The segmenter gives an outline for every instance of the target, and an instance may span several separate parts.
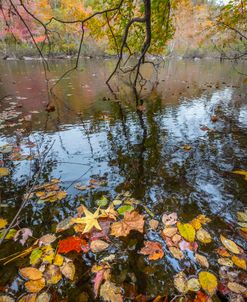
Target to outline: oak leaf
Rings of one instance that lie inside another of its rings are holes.
[[[116,236],[114,237],[126,236],[133,230],[138,231],[141,233],[143,233],[144,223],[144,217],[136,211],[131,211],[133,212],[126,212],[123,219],[121,221],[113,223],[111,227],[111,235]]]

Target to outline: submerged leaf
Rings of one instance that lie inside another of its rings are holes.
[[[243,222],[247,222],[247,211],[243,212],[237,212],[237,215],[238,221]],[[246,174],[247,176],[247,172],[246,170]]]
[[[0,298],[0,302],[15,302],[15,299],[14,299],[8,295],[1,295]]]
[[[162,236],[169,237],[173,237],[177,232],[179,230],[175,227],[169,227],[164,229],[163,229],[161,233]]]
[[[62,278],[62,277],[59,267],[56,266],[56,265],[50,264],[52,265],[49,265],[44,274],[45,278],[46,278],[47,284],[57,284]]]
[[[173,247],[173,246],[169,248],[169,250],[175,258],[180,260],[184,258],[184,255],[182,251],[176,247]]]
[[[166,226],[170,226],[176,224],[177,222],[178,216],[177,218],[177,213],[173,212],[175,213],[167,214],[163,214],[162,219],[163,224]]]
[[[120,215],[124,215],[126,211],[127,212],[130,212],[134,210],[134,207],[131,205],[125,205],[121,206],[121,207],[117,209],[117,211]]]
[[[188,290],[196,292],[200,290],[201,287],[198,279],[196,278],[192,278],[187,281]]]
[[[197,263],[199,263],[202,267],[209,268],[209,264],[207,258],[204,256],[200,254],[196,253],[195,256]]]
[[[10,172],[8,168],[0,167],[0,178],[5,177],[3,176],[7,176],[11,173]]]
[[[93,253],[97,253],[103,251],[109,247],[109,244],[102,240],[94,240],[90,245],[90,249],[91,249]]]
[[[247,290],[247,288],[240,284],[235,282],[228,282],[227,287],[233,292],[239,294],[245,293]]]
[[[41,257],[43,253],[41,249],[37,248],[33,250],[30,256],[30,264],[33,265],[37,264],[40,260]]]
[[[6,219],[0,218],[0,229],[4,228],[7,224],[8,223]]]
[[[233,263],[231,259],[227,258],[219,258],[218,261],[219,264],[225,266],[229,267],[233,267]]]
[[[237,266],[245,270],[246,270],[246,263],[245,259],[241,258],[237,256],[233,255],[232,258],[232,262]]]
[[[232,173],[244,176],[244,179],[247,180],[247,171],[243,170],[234,170],[236,171],[232,171]]]

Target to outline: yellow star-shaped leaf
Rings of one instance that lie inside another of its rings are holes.
[[[102,229],[99,224],[97,219],[100,217],[99,210],[100,212],[100,208],[99,208],[94,212],[96,213],[91,213],[84,205],[83,207],[83,212],[84,210],[85,217],[81,218],[72,218],[71,221],[72,223],[85,224],[85,227],[83,233],[86,233],[90,231],[94,227],[99,230],[103,230]]]

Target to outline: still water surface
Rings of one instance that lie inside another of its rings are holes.
[[[52,231],[57,223],[66,217],[75,215],[76,209],[83,200],[89,209],[95,209],[95,200],[102,195],[112,198],[121,192],[128,191],[150,209],[158,219],[163,212],[177,212],[180,217],[187,221],[202,213],[211,218],[210,231],[219,235],[223,230],[243,246],[245,242],[240,240],[234,229],[236,211],[246,208],[247,192],[246,180],[230,172],[237,169],[247,170],[247,105],[245,77],[236,71],[247,72],[247,63],[220,62],[211,60],[203,61],[168,61],[159,70],[158,79],[149,65],[143,72],[145,76],[157,84],[153,88],[149,81],[141,93],[145,110],[136,110],[135,101],[130,89],[121,79],[115,82],[114,88],[117,92],[117,100],[113,97],[104,83],[114,65],[114,61],[86,60],[81,62],[80,70],[69,75],[55,88],[56,98],[56,111],[50,114],[45,111],[47,100],[46,86],[42,65],[38,62],[0,62],[0,96],[10,95],[0,103],[1,113],[12,107],[21,114],[16,118],[3,123],[0,132],[0,146],[6,143],[19,145],[24,153],[29,154],[30,149],[26,143],[30,140],[36,144],[35,152],[43,150],[52,145],[40,182],[48,181],[53,177],[60,178],[63,186],[69,195],[64,201],[50,204],[38,204],[33,202],[23,211],[21,225],[33,229],[35,238]],[[120,251],[113,247],[111,252],[118,253],[119,261],[114,268],[117,277],[124,279],[126,274],[133,273],[137,280],[136,284],[138,291],[153,296],[163,293],[165,286],[169,290],[173,275],[183,268],[178,261],[168,256],[162,261],[150,267],[139,254],[129,249],[126,256],[126,244],[124,241]],[[18,209],[24,189],[29,178],[35,170],[34,161],[23,160],[12,163],[12,172],[8,180],[1,180],[1,203],[6,205],[0,208],[0,216],[11,220]],[[16,262],[0,268],[0,286],[8,285],[14,294],[21,293],[23,289],[18,285]],[[70,295],[73,302],[78,294],[88,287],[89,279],[83,277],[75,286],[61,285],[63,296]],[[79,191],[73,187],[75,183],[87,184],[94,176],[106,180],[106,186],[89,190]],[[73,63],[54,61],[51,65],[50,78],[54,81]],[[11,243],[6,243],[5,250],[0,252],[0,258],[20,249]],[[86,267],[94,260],[85,258]],[[213,114],[219,119],[215,122],[210,121]],[[192,148],[188,151],[183,150],[184,144]],[[217,262],[213,261],[213,269],[217,270]],[[26,120],[22,122],[16,121],[23,116]],[[209,251],[205,247],[203,251],[206,256]],[[156,240],[155,234],[148,234]]]

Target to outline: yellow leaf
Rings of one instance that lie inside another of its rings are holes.
[[[54,259],[53,264],[58,266],[62,266],[64,259],[64,257],[62,255],[58,254],[57,253]]]
[[[100,217],[99,211],[101,210],[98,208],[95,213],[93,213],[89,212],[85,206],[83,206],[83,210],[84,210],[85,217],[81,218],[72,218],[71,221],[73,223],[85,224],[85,228],[83,232],[83,233],[90,232],[94,227],[99,230],[102,230],[99,224],[97,219]]]
[[[222,243],[225,247],[226,248],[231,252],[235,254],[240,254],[240,252],[239,248],[232,240],[228,239],[222,235],[220,235],[220,238]]]
[[[196,218],[194,219],[189,223],[194,227],[195,230],[199,230],[202,226],[202,225],[199,219]]]
[[[177,226],[179,231],[182,237],[186,240],[190,242],[194,242],[195,238],[195,234],[196,234],[194,227],[191,224],[187,223],[183,224],[179,222],[178,221]]]
[[[243,170],[234,170],[236,171],[232,171],[232,173],[244,176],[244,179],[247,180],[247,171]]]
[[[237,212],[237,215],[238,221],[243,222],[247,222],[247,212]]]
[[[201,228],[197,231],[196,236],[197,238],[200,242],[205,243],[210,243],[212,240],[210,235],[205,229]]]
[[[28,267],[20,269],[20,274],[21,274],[23,278],[31,280],[38,280],[42,278],[42,274],[38,269],[31,267]]]
[[[247,228],[241,228],[239,229],[245,233],[247,233]]]
[[[237,266],[245,270],[246,270],[246,261],[243,259],[237,256],[233,255],[232,258],[232,262]]]
[[[10,173],[8,168],[0,167],[0,178],[6,176],[10,175],[8,174]]]
[[[62,279],[62,275],[58,266],[50,264],[46,270],[44,274],[45,278],[46,278],[47,284],[56,284]]]
[[[0,218],[0,229],[4,228],[7,224],[7,220],[6,220],[2,218]]]
[[[209,295],[213,295],[214,294],[216,290],[218,285],[217,278],[212,273],[204,271],[201,271],[199,274],[199,281],[203,290],[209,294]]]
[[[37,295],[35,294],[29,294],[24,296],[19,300],[17,301],[19,302],[36,302],[36,299]],[[8,302],[7,300],[6,302]]]

